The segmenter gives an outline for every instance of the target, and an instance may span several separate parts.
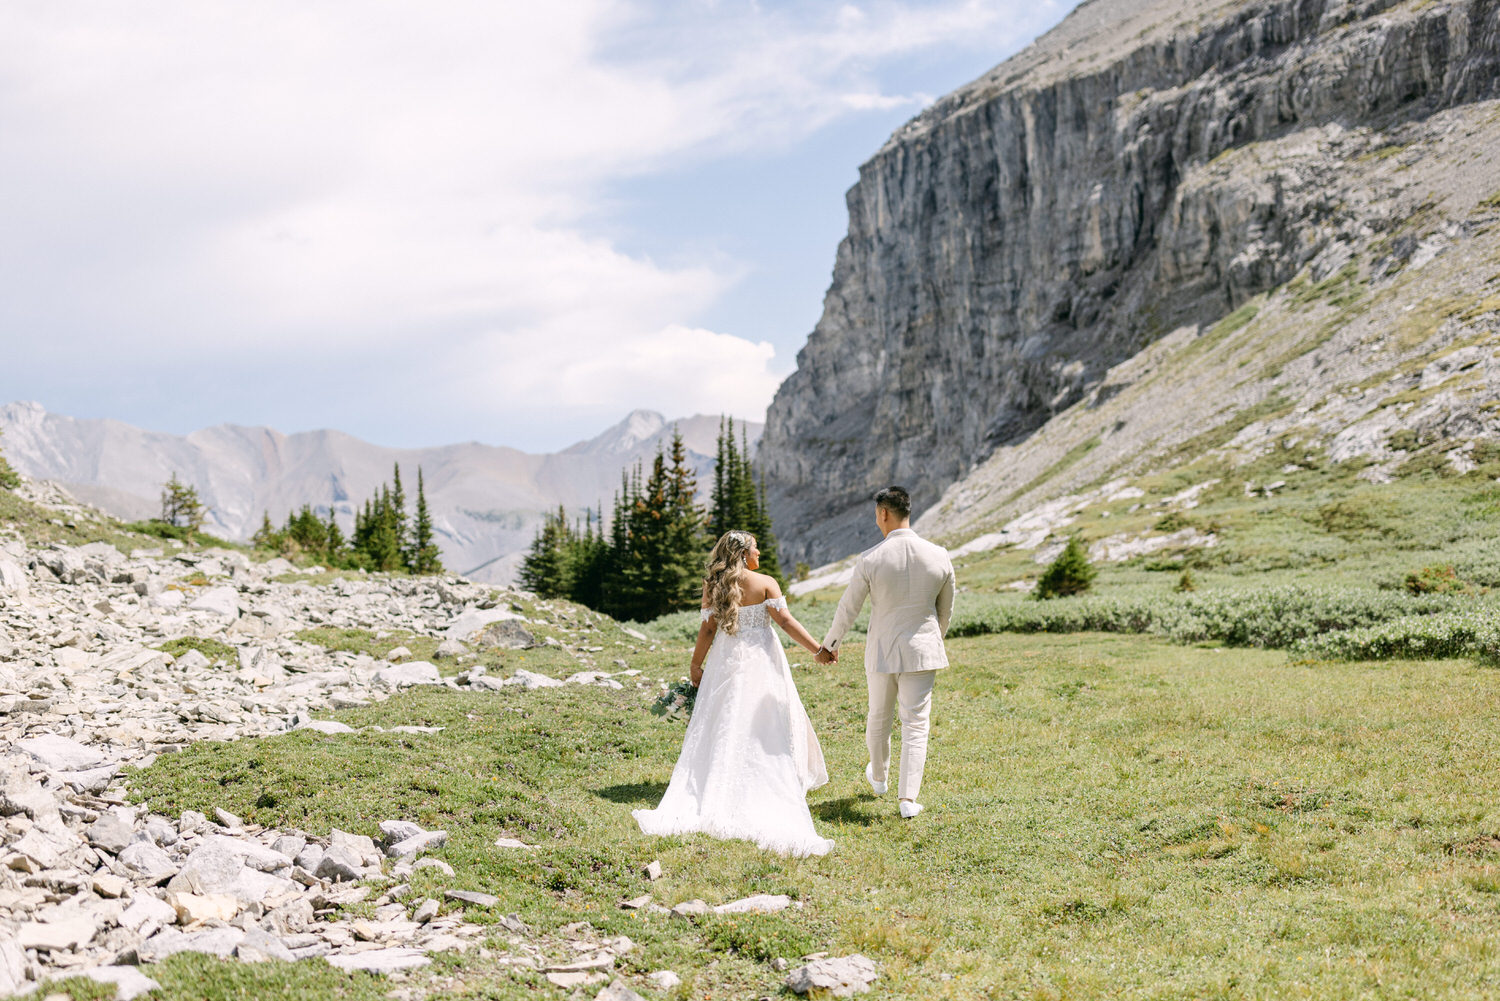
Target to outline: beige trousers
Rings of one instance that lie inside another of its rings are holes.
[[[867,669],[869,704],[867,720],[867,743],[875,782],[886,782],[890,760],[890,741],[895,711],[899,710],[902,727],[902,742],[898,790],[898,798],[915,800],[919,793],[924,769],[930,725],[931,698],[938,671],[882,673]]]

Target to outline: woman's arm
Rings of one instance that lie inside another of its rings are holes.
[[[690,682],[695,688],[701,683],[703,672],[702,666],[713,641],[717,628],[717,620],[712,616],[701,624],[692,658],[690,664]]]
[[[690,664],[690,684],[698,688],[703,675],[702,665],[711,646],[717,629],[717,618],[710,614],[701,624]],[[704,612],[711,608],[708,583],[705,579],[701,595],[701,602]]]
[[[791,613],[789,609],[773,608],[768,610],[771,617],[787,634],[795,642],[815,655],[820,648],[819,644]],[[778,599],[782,597],[779,586],[773,580],[770,587],[769,599]]]

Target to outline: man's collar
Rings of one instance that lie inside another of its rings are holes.
[[[886,538],[888,538],[904,534],[915,535],[914,529],[907,527],[892,529],[887,535]]]

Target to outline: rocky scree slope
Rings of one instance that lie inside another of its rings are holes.
[[[921,510],[941,506],[924,525],[955,540],[1102,474],[1169,460],[1173,447],[1227,424],[1283,389],[1305,409],[1326,401],[1319,428],[1330,439],[1386,399],[1376,381],[1490,331],[1497,177],[1492,158],[1500,136],[1500,6],[1492,0],[1186,3],[1157,0],[1091,0],[1028,49],[913,119],[866,164],[848,198],[850,229],[838,252],[823,315],[769,411],[763,455],[778,532],[789,557],[818,562],[868,545],[868,496],[885,482],[905,482]],[[1067,434],[1038,434],[1061,414],[1102,407],[1149,371],[1158,381],[1108,422],[1081,420]],[[1226,317],[1244,352],[1266,340],[1269,363],[1246,372],[1223,362]],[[1236,311],[1267,295],[1253,324]],[[1180,368],[1190,341],[1200,370]],[[1416,330],[1406,307],[1433,321]],[[1070,479],[1047,470],[1076,464]],[[1345,406],[1355,388],[1366,403]]]
[[[0,527],[0,995],[25,991],[41,981],[80,974],[116,984],[121,998],[151,987],[148,964],[183,950],[253,960],[324,959],[341,968],[387,972],[428,964],[428,954],[474,948],[495,929],[465,922],[461,907],[493,904],[454,890],[445,901],[409,899],[404,879],[418,867],[447,865],[424,856],[447,838],[395,816],[372,830],[323,834],[260,829],[224,812],[166,817],[130,800],[124,770],[199,740],[227,740],[307,728],[357,741],[359,733],[320,714],[381,700],[410,685],[440,685],[480,692],[570,684],[650,687],[622,658],[647,642],[577,608],[456,578],[356,577],[314,587],[283,560],[257,563],[229,550],[141,549],[127,554],[107,543],[34,545],[12,523]],[[569,983],[595,982],[630,947],[629,940],[553,942],[539,938],[513,917],[502,920],[514,961]],[[316,627],[429,637],[446,672],[398,647],[381,660],[299,639]],[[473,655],[489,647],[517,649],[541,644],[564,648],[580,669],[565,680],[519,670],[504,678],[489,674]],[[90,514],[52,488],[26,483],[22,491],[62,522]],[[548,955],[559,951],[591,960],[592,966],[561,970]],[[343,913],[361,900],[373,904],[373,916]],[[197,646],[185,649],[170,642],[186,636]],[[401,727],[419,741],[428,730]]]

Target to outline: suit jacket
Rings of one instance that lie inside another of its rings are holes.
[[[955,591],[955,574],[946,549],[925,540],[909,528],[892,530],[884,541],[861,555],[822,646],[834,650],[860,613],[867,595],[872,605],[865,656],[866,668],[881,674],[934,670],[949,666],[943,641],[950,621]]]

